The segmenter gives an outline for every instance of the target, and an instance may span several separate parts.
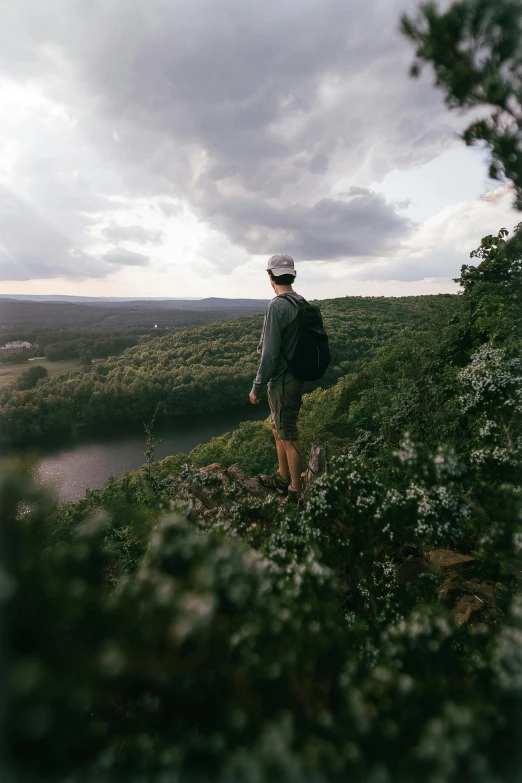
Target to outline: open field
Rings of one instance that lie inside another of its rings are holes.
[[[8,385],[14,381],[26,370],[30,367],[36,364],[45,366],[50,376],[53,375],[66,372],[74,368],[79,366],[78,360],[74,359],[58,361],[50,361],[44,357],[36,357],[28,362],[22,362],[10,364],[4,364],[0,365],[0,387]]]

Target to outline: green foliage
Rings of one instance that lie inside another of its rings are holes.
[[[217,462],[227,467],[237,462],[245,472],[254,475],[260,472],[271,472],[275,467],[274,443],[269,422],[244,422],[232,433],[227,433],[212,439],[209,443],[200,445],[191,451],[190,456],[191,464],[200,467]]]
[[[72,358],[80,358],[84,355],[100,358],[119,354],[127,348],[134,345],[139,341],[137,336],[115,336],[108,338],[100,338],[98,334],[93,337],[81,337],[77,339],[67,340],[61,340],[57,342],[51,342],[45,345],[44,355],[50,360],[54,361]]]
[[[79,355],[79,362],[82,367],[84,371],[90,371],[92,363],[92,358],[89,352],[85,351],[81,351]]]
[[[454,440],[459,429],[459,417],[456,382],[457,368],[450,366],[447,360],[447,347],[449,336],[443,332],[406,339],[394,346],[383,348],[359,373],[342,377],[332,389],[316,391],[304,397],[300,421],[300,433],[306,451],[312,443],[326,444],[331,455],[353,444],[372,457],[379,455],[383,459],[399,446],[405,431],[409,431],[413,439],[434,448],[443,440]]]
[[[34,364],[23,372],[18,378],[15,384],[15,389],[22,391],[32,389],[35,387],[40,380],[48,377],[48,372],[46,368],[38,364]]]
[[[40,349],[53,345],[52,350],[66,353],[58,358],[72,358],[78,356],[78,348],[82,345],[90,350],[97,356],[103,356],[106,349],[113,355],[122,349],[120,341],[130,341],[134,344],[140,339],[145,339],[165,334],[167,330],[176,331],[187,326],[231,319],[252,312],[263,310],[263,301],[249,300],[233,300],[210,307],[208,302],[153,301],[141,300],[130,302],[93,301],[87,302],[22,301],[3,299],[1,303],[2,311],[2,322],[0,326],[1,343],[20,339],[39,344]],[[97,354],[94,349],[95,344],[101,352]]]
[[[315,723],[328,697],[323,692],[325,656],[340,659],[335,651],[336,627],[324,613],[324,601],[335,586],[327,571],[310,562],[284,571],[216,533],[201,533],[177,514],[158,521],[137,578],[121,580],[112,591],[104,587],[114,551],[107,542],[107,517],[86,518],[71,541],[45,549],[46,516],[50,510],[48,501],[11,476],[4,481],[3,507],[8,527],[8,585],[14,585],[7,608],[13,667],[9,681],[8,742],[23,775],[32,772],[58,778],[72,772],[77,780],[98,780],[105,775],[124,775],[128,781],[174,768],[191,776],[215,774],[216,764],[244,771],[253,763],[268,774],[273,765],[282,772],[288,763],[300,770],[304,767],[292,750],[293,740],[283,732],[293,710],[306,703],[307,723]],[[267,749],[268,737],[275,737],[283,726],[282,751]],[[19,501],[30,494],[33,509],[20,520]],[[297,633],[303,644],[292,644]]]
[[[423,63],[432,63],[437,86],[442,87],[449,108],[485,108],[488,115],[471,123],[462,135],[467,145],[484,142],[491,151],[490,176],[499,179],[509,178],[514,183],[517,209],[522,209],[522,160],[520,154],[522,139],[521,109],[522,105],[522,7],[519,0],[458,0],[439,11],[435,2],[423,2],[415,19],[405,15],[402,19],[402,32],[416,44],[416,59],[411,71],[413,77],[419,74]]]
[[[518,237],[522,224],[516,227],[513,239],[507,241],[508,231],[502,228],[496,236],[489,235],[483,238],[480,247],[471,253],[471,258],[480,258],[480,264],[473,266],[463,264],[460,277],[455,279],[464,288],[463,306],[453,320],[454,328],[453,343],[449,355],[461,365],[467,362],[472,351],[488,341],[517,351],[522,339],[522,304],[521,300],[522,280],[521,258],[522,252]]]
[[[155,437],[153,433],[156,417],[156,410],[150,422],[144,424],[144,429],[146,440],[146,447],[144,452],[145,462],[144,469],[149,483],[152,479],[152,467],[155,457],[155,448],[161,443],[161,439],[159,440]]]
[[[467,445],[469,462],[480,469],[485,483],[490,483],[495,476],[502,476],[515,482],[520,478],[519,472],[522,455],[522,362],[520,358],[509,358],[505,350],[493,348],[489,343],[473,355],[469,365],[460,372],[459,376],[462,386],[462,393],[460,400],[463,411],[470,419],[469,431],[470,439]]]
[[[479,265],[463,265],[461,269],[461,276],[454,280],[462,286],[465,293],[470,293],[477,284],[484,284],[491,283],[516,290],[522,283],[522,267],[520,258],[506,257],[506,238],[509,233],[506,228],[501,228],[496,237],[489,235],[483,238],[479,248],[471,252],[470,257],[480,259]],[[522,224],[518,224],[515,229],[517,232],[522,229]]]
[[[149,780],[285,780],[323,782],[335,780],[484,781],[511,779],[520,761],[516,740],[521,706],[519,646],[522,630],[518,605],[509,610],[514,572],[497,565],[514,561],[520,534],[521,496],[499,476],[484,487],[448,450],[432,454],[408,440],[397,455],[397,487],[387,486],[389,476],[365,458],[353,453],[333,460],[329,474],[316,482],[303,509],[278,510],[274,501],[231,502],[227,517],[211,529],[188,519],[173,497],[170,512],[122,503],[119,511],[95,511],[86,504],[69,507],[69,524],[55,531],[60,512],[24,473],[5,472],[0,490],[5,535],[2,592],[11,655],[2,668],[6,695],[4,738],[11,770],[21,781],[37,776],[50,781]],[[491,571],[504,593],[505,616],[459,627],[436,599],[437,579],[401,584],[396,569],[411,548],[432,547],[434,540],[459,546],[462,519],[483,548],[483,571]],[[212,487],[214,478],[190,469],[184,477]],[[485,532],[503,530],[490,547]],[[129,551],[129,530],[135,534],[134,549]]]

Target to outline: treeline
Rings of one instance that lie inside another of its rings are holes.
[[[0,350],[0,363],[4,364],[25,362],[34,357],[44,357],[52,361],[58,361],[70,359],[78,359],[107,358],[113,355],[118,355],[127,348],[158,336],[158,330],[146,335],[123,332],[113,332],[105,336],[98,331],[91,333],[84,331],[67,330],[62,332],[54,330],[47,332],[42,332],[36,335],[22,331],[16,333],[16,339],[26,340],[32,344],[30,348]],[[9,342],[15,338],[8,334],[7,338],[2,338],[4,342]],[[160,330],[159,334],[164,334],[166,330]]]
[[[108,302],[79,303],[75,302],[41,302],[0,299],[1,324],[0,329],[0,339],[26,339],[33,342],[47,334],[82,330],[107,332],[152,329],[155,323],[160,328],[180,328],[193,324],[202,324],[218,320],[228,320],[238,315],[263,309],[259,301],[249,305],[243,300],[239,300],[241,304],[235,308],[232,299],[227,306],[210,308],[205,305],[198,309],[197,303],[191,303],[191,307],[186,307],[186,303],[143,301],[114,303]]]
[[[76,339],[53,342],[46,345],[43,352],[45,357],[52,361],[76,358],[107,358],[110,356],[119,354],[126,349],[134,345],[138,342],[138,338],[131,336],[115,336],[103,338],[98,336],[89,338],[81,337]]]
[[[107,421],[141,421],[157,410],[158,417],[166,418],[193,413],[212,412],[244,405],[256,370],[258,359],[256,352],[263,316],[257,314],[226,322],[191,328],[129,349],[122,355],[96,364],[86,372],[73,372],[66,377],[43,379],[34,389],[24,392],[11,388],[0,393],[0,437],[3,441],[16,442],[33,439],[51,432],[68,429],[72,423],[91,424]],[[458,312],[460,301],[458,296],[441,295],[424,297],[378,298],[349,297],[321,302],[326,327],[331,337],[332,363],[322,385],[331,385],[347,373],[355,372],[385,344],[428,329]]]
[[[485,240],[483,261],[472,275],[463,267],[458,310],[429,332],[403,335],[328,389],[318,389],[306,397],[302,421],[304,438],[328,447],[328,471],[316,480],[301,506],[279,506],[277,498],[243,498],[231,471],[225,483],[195,467],[215,460],[239,463],[250,471],[271,467],[275,452],[268,427],[252,421],[186,456],[178,455],[109,483],[77,504],[58,507],[21,472],[8,473],[0,486],[5,521],[6,627],[10,637],[4,742],[21,780],[38,776],[75,783],[99,780],[261,781],[286,780],[310,783],[393,781],[440,783],[517,781],[522,760],[519,738],[522,709],[520,642],[522,631],[520,594],[522,429],[521,264],[499,250],[494,259]],[[200,512],[183,502],[187,486],[200,503]],[[220,357],[226,346],[223,333],[214,348]],[[140,367],[138,348],[128,351]],[[218,502],[219,515],[206,516]],[[235,345],[223,360],[234,358]]]
[[[0,364],[12,364],[29,361],[30,358],[38,355],[37,349],[33,348],[24,348],[20,349],[8,349],[0,351]]]
[[[196,303],[186,303],[145,301],[117,303],[36,302],[0,299],[0,345],[15,340],[29,341],[33,347],[23,351],[0,351],[0,362],[13,362],[26,361],[34,356],[44,356],[51,360],[104,358],[119,354],[128,347],[189,326],[229,320],[259,310],[261,306],[255,299],[249,304],[247,300],[238,300],[238,306],[234,307],[232,300],[224,306],[209,307],[207,301],[199,310]]]

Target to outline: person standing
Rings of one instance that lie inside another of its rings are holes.
[[[285,254],[275,254],[268,260],[267,271],[275,296],[269,303],[265,315],[261,340],[258,350],[261,355],[259,366],[249,397],[252,404],[259,404],[261,391],[267,385],[271,427],[276,443],[278,462],[278,472],[272,475],[259,474],[258,479],[262,485],[275,490],[295,502],[299,502],[302,489],[301,477],[302,461],[298,430],[298,417],[301,405],[304,383],[292,374],[289,364],[296,349],[299,335],[298,322],[299,302],[306,301],[292,289],[296,273],[293,257]]]

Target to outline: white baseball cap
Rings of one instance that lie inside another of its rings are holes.
[[[295,278],[296,272],[294,265],[294,261],[291,256],[284,254],[275,254],[268,259],[267,266],[267,270],[270,270],[275,277],[283,275],[293,275]]]

